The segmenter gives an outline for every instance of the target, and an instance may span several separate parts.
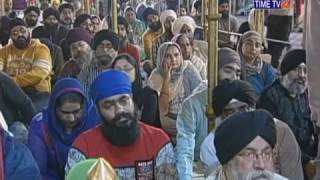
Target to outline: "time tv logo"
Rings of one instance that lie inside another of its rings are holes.
[[[254,8],[259,9],[285,9],[285,10],[289,9],[291,1],[292,0],[253,0],[254,6]]]

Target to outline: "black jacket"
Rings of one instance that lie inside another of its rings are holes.
[[[141,112],[141,121],[149,125],[156,127],[161,128],[160,116],[159,105],[159,101],[157,92],[147,86],[148,87],[143,88],[138,91],[133,92],[133,99],[138,108]]]
[[[36,28],[32,31],[32,37],[35,38],[43,38],[48,39],[53,43],[59,46],[61,46],[60,45],[62,41],[67,35],[69,30],[61,25],[60,24],[56,30],[52,32],[49,30],[44,26],[40,26]]]
[[[290,95],[286,88],[284,88],[278,79],[270,86],[263,91],[259,99],[257,104],[257,108],[267,109],[275,117],[287,123],[292,130],[299,144],[302,151],[302,162],[305,163],[316,156],[317,149],[317,145],[316,137],[313,124],[311,120],[311,111],[309,105],[307,90],[304,94],[299,95],[295,97],[290,96]]]
[[[14,80],[9,77],[9,76],[2,72],[0,72],[0,110],[2,113],[9,127],[14,121],[20,121],[24,123],[25,124],[29,124],[32,118],[36,113],[36,111],[30,99],[14,81]]]

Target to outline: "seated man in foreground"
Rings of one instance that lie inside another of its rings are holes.
[[[176,179],[176,174],[175,159],[172,145],[167,135],[162,130],[146,125],[139,121],[135,107],[132,98],[132,90],[131,83],[128,76],[123,72],[115,70],[108,70],[100,74],[95,80],[91,86],[90,90],[93,100],[97,107],[98,112],[101,117],[103,124],[82,134],[77,138],[69,152],[66,168],[66,175],[75,164],[88,158],[97,158],[101,157],[108,161],[115,168],[118,178],[123,179]]]
[[[277,141],[275,124],[272,116],[268,112],[259,110],[260,111],[245,112],[236,114],[226,119],[216,130],[214,144],[216,148],[216,154],[222,166],[221,166],[211,175],[206,179],[221,180],[229,179],[232,180],[251,180],[255,179],[276,180],[283,180],[287,179],[275,173],[275,168],[273,162],[273,150]]]

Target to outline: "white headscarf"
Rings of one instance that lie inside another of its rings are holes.
[[[177,19],[174,23],[172,27],[172,32],[175,36],[176,35],[180,33],[182,28],[184,25],[188,25],[191,29],[193,34],[194,32],[196,27],[196,23],[195,23],[194,19],[189,16],[182,16],[178,18]]]
[[[168,17],[173,17],[176,21],[177,17],[176,12],[172,10],[166,10],[162,12],[160,16],[160,21],[163,25],[164,23]]]

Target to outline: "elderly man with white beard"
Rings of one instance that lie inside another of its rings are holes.
[[[307,88],[308,87],[306,71],[306,54],[304,49],[296,49],[289,51],[284,57],[280,69],[282,77],[275,81],[271,86],[264,90],[257,104],[257,108],[267,109],[275,117],[287,123],[292,130],[302,151],[302,163],[304,171],[305,179],[311,179],[315,174],[315,167],[311,160],[315,158],[317,150],[317,137],[314,130],[314,126],[311,120],[311,114],[308,97]]]
[[[238,113],[227,118],[216,130],[214,142],[213,142],[216,148],[216,154],[222,166],[221,166],[206,179],[213,180],[251,180],[255,179],[266,180],[285,180],[287,179],[278,174],[274,173],[275,169],[273,162],[273,150],[277,141],[275,124],[271,114],[262,110],[255,111]]]

